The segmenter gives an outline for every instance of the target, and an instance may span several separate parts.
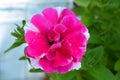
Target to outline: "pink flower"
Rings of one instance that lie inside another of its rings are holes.
[[[79,21],[77,17],[71,10],[64,8],[47,8],[43,10],[41,14],[35,14],[30,21],[26,28],[25,40],[28,45],[26,49],[26,55],[29,59],[30,58],[32,65],[36,68],[40,68],[46,72],[49,73],[53,72],[57,72],[62,74],[74,69],[79,69],[81,66],[81,61],[84,54],[86,50],[87,43],[89,36],[89,34],[87,28]]]

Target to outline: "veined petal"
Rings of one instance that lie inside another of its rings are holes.
[[[43,70],[48,73],[55,72],[56,72],[56,68],[53,67],[53,62],[48,60],[45,56],[43,59],[42,57],[39,61],[39,65],[42,66]]]
[[[65,32],[66,28],[65,26],[61,24],[57,24],[56,26],[55,24],[54,31],[55,31],[61,34],[61,33]]]
[[[65,8],[66,9],[63,9],[60,15],[58,22],[62,22],[61,21],[65,16],[70,15],[75,16],[75,14],[73,13],[74,12],[69,9]]]
[[[78,31],[74,32],[70,34],[65,37],[65,40],[67,40],[71,43],[72,47],[85,47],[87,45],[87,41],[86,36],[82,33]]]
[[[59,40],[60,38],[60,34],[52,29],[50,29],[47,34],[48,38],[48,41],[51,42],[55,42]]]
[[[72,57],[72,53],[71,48],[68,42],[67,41],[63,41],[61,47],[59,47],[56,51],[54,61],[54,65],[55,67],[68,65],[73,59]]]
[[[56,50],[61,47],[61,43],[56,43],[52,45],[49,49],[46,55],[46,58],[49,60],[53,60],[54,59],[56,54]]]
[[[42,11],[42,12],[45,18],[49,20],[49,23],[50,21],[53,25],[57,23],[58,18],[58,14],[56,9],[54,8],[47,8]]]
[[[62,24],[67,27],[65,28],[67,29],[65,33],[62,34],[63,37],[71,33],[72,32],[76,31],[85,32],[87,31],[87,28],[84,26],[86,25],[84,25],[78,20],[76,16],[75,16],[67,15],[69,16],[65,16],[61,22],[61,24]]]
[[[28,30],[26,34],[25,37],[26,35],[25,39],[28,44],[28,47],[26,48],[26,52],[29,58],[30,57],[37,57],[41,55],[43,53],[47,52],[47,51],[49,47],[48,41],[47,41],[45,36],[39,33],[35,33],[35,32],[29,30],[29,32]]]
[[[34,39],[38,38],[39,34],[39,33],[29,30],[27,30],[25,35],[25,39],[26,43],[31,44],[33,40]]]
[[[33,16],[30,22],[36,27],[38,28],[41,33],[45,33],[52,25],[45,17],[39,14],[37,14]]]
[[[69,64],[62,67],[63,66],[58,67],[57,70],[58,73],[63,74],[71,70],[71,69],[73,65],[72,61],[70,64],[69,62]]]
[[[68,55],[68,57],[63,55],[63,54],[57,51],[56,52],[54,60],[54,65],[53,63],[54,67],[65,66],[67,65],[73,60],[71,56],[70,58]]]
[[[86,47],[77,47],[79,48],[73,47],[72,50],[72,55],[75,61],[80,62],[81,62],[82,58],[85,53],[86,49]]]

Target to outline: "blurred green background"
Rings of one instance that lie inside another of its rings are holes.
[[[81,78],[77,80],[120,80],[120,0],[75,0],[76,6],[77,7],[72,10],[79,16],[80,16],[81,21],[87,26],[91,35],[90,39],[88,43],[88,48],[87,52],[82,61],[82,68],[79,73],[81,74]]]

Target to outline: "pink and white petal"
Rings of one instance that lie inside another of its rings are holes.
[[[87,41],[90,37],[90,33],[89,35],[88,29],[85,33],[84,31],[84,36],[85,34]]]
[[[58,17],[60,17],[61,12],[66,8],[64,7],[55,7],[56,11],[57,9]]]
[[[78,31],[82,32],[86,32],[87,30],[86,26],[79,21],[76,16],[75,16],[67,15],[69,16],[65,16],[61,22],[61,24],[62,24],[67,27],[65,28],[67,29],[63,35],[62,33],[63,37],[71,33],[71,32]]]
[[[73,65],[72,61],[71,63],[67,65],[62,67],[62,66],[57,68],[57,72],[61,74],[63,74],[71,70],[71,68]]]
[[[41,47],[38,47],[31,45],[27,47],[26,50],[26,56],[28,57],[35,58],[40,56],[44,53],[47,52],[48,48],[49,47],[43,47],[45,46]]]
[[[43,69],[39,64],[39,60],[45,56],[41,56],[43,57],[31,58],[29,58],[31,62],[32,67],[37,68],[39,68],[43,70]],[[45,55],[44,53],[43,55]]]
[[[45,17],[39,14],[37,14],[33,16],[30,22],[36,27],[38,28],[40,32],[45,33],[52,25]]]
[[[45,56],[43,59],[42,57],[39,61],[39,65],[42,66],[43,70],[47,73],[49,73],[56,72],[56,68],[53,67],[53,62],[48,60]]]
[[[72,49],[73,51],[72,55],[75,61],[81,62],[82,58],[85,53],[86,49],[86,47],[77,47],[79,48],[74,48]]]
[[[39,33],[40,32],[37,27],[36,27],[32,24],[30,22],[26,24],[24,28],[25,32],[25,33],[29,30],[30,30],[34,32],[38,32]]]
[[[81,69],[81,63],[79,62],[73,62],[73,64],[71,68],[71,70],[75,70],[73,69],[79,70],[80,67]]]
[[[61,24],[57,24],[56,26],[55,24],[54,31],[55,31],[61,34],[61,33],[65,32],[66,28],[65,26]]]
[[[56,54],[56,50],[61,47],[61,43],[56,43],[52,45],[49,49],[46,55],[46,58],[49,60],[53,60],[54,59]]]
[[[38,34],[40,34],[30,30],[27,30],[25,35],[25,39],[26,43],[31,44],[34,38],[38,37]]]
[[[46,36],[44,36],[41,34],[38,35],[38,34],[35,35],[27,36],[26,39],[28,43],[28,48],[27,46],[26,50],[28,57],[32,57],[31,56],[33,57],[37,57],[41,55],[43,53],[47,52],[47,51],[49,47],[49,45],[45,37]]]
[[[62,22],[61,21],[65,16],[70,15],[75,16],[74,12],[69,9],[65,8],[66,9],[63,9],[60,15],[58,22]]]
[[[46,9],[42,11],[42,15],[43,14],[45,18],[49,20],[49,23],[50,21],[53,25],[57,23],[58,18],[58,14],[56,9],[54,8],[46,8]]]
[[[43,39],[43,41],[46,41],[46,39],[44,35],[39,32],[35,32],[31,30],[27,30],[25,36],[25,40],[27,44],[31,44],[34,39]]]
[[[63,40],[62,45],[61,47],[57,49],[56,54],[55,52],[54,65],[55,67],[68,65],[73,59],[72,56],[72,50],[68,43],[66,42],[68,41],[64,41]]]
[[[65,40],[67,40],[71,43],[72,47],[85,47],[87,44],[87,40],[84,34],[78,31],[75,32],[70,34],[65,37]]]
[[[64,66],[67,65],[72,61],[72,56],[71,58],[64,56],[61,52],[60,54],[57,50],[55,56],[54,61],[54,65],[53,63],[54,67]]]
[[[63,57],[66,57],[70,59],[72,54],[72,49],[71,45],[68,40],[62,40],[61,45],[61,47],[57,49],[60,54],[61,52],[61,54],[65,56]]]

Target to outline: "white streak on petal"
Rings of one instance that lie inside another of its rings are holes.
[[[71,69],[72,71],[74,69],[79,70],[80,67],[81,69],[81,63],[80,62],[76,62],[74,63],[73,64],[73,65]]]
[[[88,29],[86,32],[84,32],[85,37],[86,35],[87,41],[90,37],[90,33],[89,35]]]
[[[86,52],[86,47],[80,47],[78,48],[84,52]]]
[[[42,55],[37,58],[33,59],[34,58],[30,58],[31,64],[34,68],[39,68],[44,69],[40,66],[39,61],[39,60],[45,56],[45,53],[42,54]]]
[[[39,32],[39,30],[31,23],[27,23],[25,27],[24,28],[25,32],[27,30],[35,31],[33,32]]]
[[[66,60],[68,60],[68,63],[71,63],[73,59],[71,56],[71,58]]]
[[[36,59],[30,58],[31,64],[34,68],[40,68],[39,63],[38,65],[38,60]]]
[[[39,59],[43,58],[46,54],[47,53],[43,53],[40,57],[39,55]]]
[[[65,7],[55,7],[55,9],[56,9],[58,13],[58,17],[59,17],[63,9],[65,9]]]

